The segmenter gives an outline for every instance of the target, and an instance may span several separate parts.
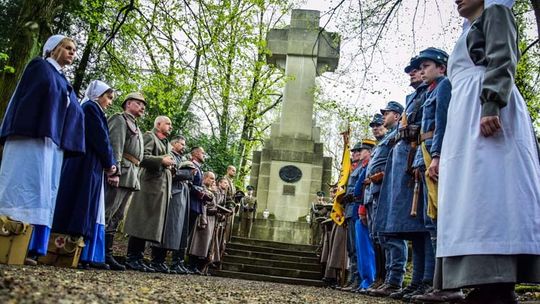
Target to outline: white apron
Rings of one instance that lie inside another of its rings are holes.
[[[56,202],[63,159],[63,151],[49,138],[9,137],[4,145],[3,158],[0,170],[0,215],[7,215],[17,220],[37,225],[43,225],[50,228],[52,224]]]
[[[538,153],[530,119],[524,100],[514,85],[508,105],[500,110],[500,116],[502,127],[495,135],[487,138],[481,135],[480,127],[481,109],[480,94],[485,71],[484,66],[475,66],[469,56],[466,44],[467,28],[458,40],[448,63],[449,78],[452,84],[452,96],[449,107],[447,125],[441,153],[439,187],[437,257],[443,257],[482,254],[540,254],[540,169]]]

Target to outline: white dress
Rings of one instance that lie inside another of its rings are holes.
[[[470,58],[467,46],[468,29],[461,35],[449,60],[448,67],[449,77],[452,84],[452,96],[448,111],[448,121],[441,153],[439,187],[437,257],[450,257],[472,255],[512,255],[523,254],[540,255],[540,172],[539,157],[531,122],[524,100],[514,85],[507,106],[500,109],[500,119],[503,127],[494,136],[484,137],[480,130],[481,108],[480,96],[485,70],[484,66],[476,66]]]

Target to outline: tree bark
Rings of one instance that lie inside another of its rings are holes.
[[[533,8],[536,20],[537,29],[538,37],[540,37],[540,0],[531,0],[531,4]]]
[[[80,62],[76,69],[74,74],[75,74],[74,78],[73,85],[74,90],[79,97],[79,94],[82,86],[88,65],[91,53],[94,47],[97,28],[97,23],[91,23],[89,32],[87,42],[83,51]]]
[[[40,54],[40,46],[51,34],[50,26],[57,11],[61,8],[62,1],[56,0],[24,0],[22,6],[18,19],[12,30],[12,46],[8,53],[9,57],[7,64],[15,68],[15,73],[2,72],[0,75],[0,116],[3,117],[9,101],[23,72],[26,65],[31,58]]]

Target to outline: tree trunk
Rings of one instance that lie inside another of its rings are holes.
[[[244,121],[242,126],[241,137],[238,151],[240,152],[239,161],[238,180],[243,181],[249,170],[247,163],[250,154],[251,154],[253,146],[252,140],[255,120],[261,98],[256,93],[259,85],[262,67],[265,62],[265,56],[263,43],[264,35],[264,24],[263,20],[264,14],[264,10],[262,7],[259,16],[259,35],[257,60],[255,63],[255,69],[253,75],[252,84],[250,89],[248,106],[245,111]]]
[[[73,85],[74,90],[78,96],[82,86],[88,65],[91,53],[94,47],[95,41],[95,37],[97,29],[97,23],[91,23],[87,41],[79,64],[76,69],[74,74],[75,74],[74,78]]]
[[[23,72],[26,65],[33,56],[40,55],[40,47],[45,40],[51,35],[50,25],[56,12],[61,8],[61,1],[57,0],[24,0],[20,14],[18,19],[12,30],[13,36],[11,40],[13,43],[9,52],[8,51],[9,59],[6,64],[15,68],[15,73],[8,73],[4,72],[0,74],[0,116],[3,117],[9,101]]]
[[[533,8],[535,14],[537,29],[538,37],[540,37],[540,0],[531,0],[531,4]]]

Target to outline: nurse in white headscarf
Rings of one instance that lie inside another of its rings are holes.
[[[29,246],[29,255],[34,257],[46,254],[55,205],[63,158],[80,154],[85,152],[84,127],[84,122],[82,110],[77,102],[77,98],[69,82],[63,74],[63,68],[73,62],[76,50],[74,40],[61,35],[54,35],[45,42],[43,50],[43,58],[39,57],[34,59],[27,65],[8,105],[0,130],[0,144],[4,145],[2,164],[0,168],[0,214],[9,216],[14,219],[32,224],[34,229]],[[34,259],[28,262],[35,263]]]
[[[456,0],[457,10],[467,21],[463,31],[448,62],[448,76],[452,84],[452,96],[448,111],[448,122],[441,152],[439,186],[439,210],[435,286],[444,289],[467,287],[475,288],[467,297],[467,303],[516,303],[514,285],[520,282],[540,282],[540,162],[532,124],[526,105],[514,83],[514,77],[519,56],[516,25],[511,9],[514,1]]]
[[[81,255],[80,261],[84,267],[93,266],[108,268],[104,264],[105,256],[104,231],[104,174],[111,175],[116,174],[116,164],[109,139],[109,133],[106,116],[104,112],[111,104],[114,97],[114,91],[105,83],[96,79],[89,84],[82,106],[85,116],[85,135],[87,148],[84,156],[67,159],[63,162],[62,173],[54,217],[52,232],[59,233],[84,238],[85,246]]]

